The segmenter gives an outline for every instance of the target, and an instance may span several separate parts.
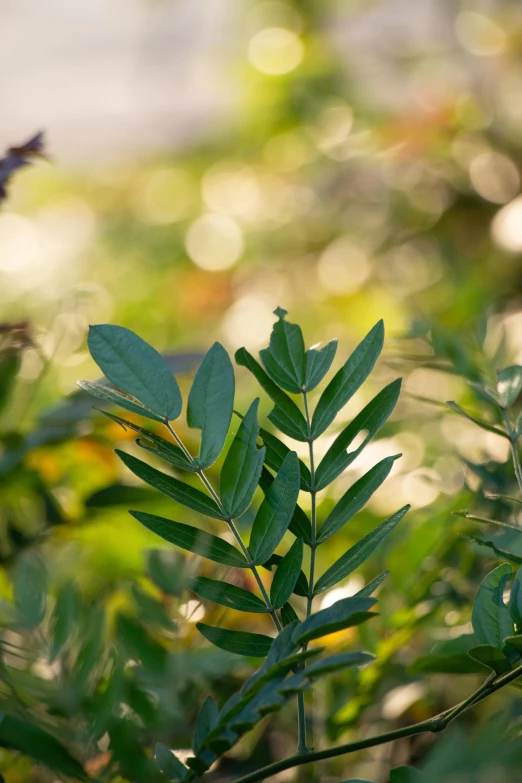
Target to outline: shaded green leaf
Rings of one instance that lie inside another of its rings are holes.
[[[160,422],[164,422],[162,416],[149,409],[134,398],[115,389],[97,383],[81,380],[76,383],[80,388],[95,398],[112,405],[121,407],[128,411],[148,418]]]
[[[138,445],[183,471],[190,472],[195,472],[197,468],[187,457],[181,448],[153,432],[105,411],[100,411],[106,416],[117,423],[121,425],[123,429],[130,429],[142,436],[137,441]]]
[[[249,591],[231,584],[214,580],[206,577],[201,576],[194,578],[189,587],[199,597],[229,608],[235,609],[239,611],[261,613],[267,612],[266,603]]]
[[[274,324],[270,338],[269,347],[260,351],[260,357],[266,371],[273,381],[285,390],[295,394],[300,394],[305,381],[305,352],[303,336],[300,327],[285,320],[286,311],[278,310],[279,320]]]
[[[179,480],[152,467],[146,463],[116,448],[115,452],[133,474],[168,497],[189,508],[201,514],[221,520],[225,519],[214,500],[195,488]]]
[[[318,467],[316,474],[316,488],[319,490],[324,488],[346,469],[358,456],[383,425],[394,410],[399,396],[401,385],[401,380],[397,379],[382,390],[341,432],[327,452]],[[362,431],[365,435],[362,443],[351,452],[347,451],[352,442]]]
[[[259,399],[255,399],[251,405],[241,422],[237,433],[229,449],[222,468],[220,480],[220,492],[221,500],[228,514],[233,518],[239,517],[247,510],[251,503],[258,484],[260,475],[265,457],[265,448],[258,449],[256,444],[259,432],[259,426],[257,420],[257,414]]]
[[[213,561],[227,566],[243,568],[248,567],[248,563],[242,553],[226,541],[206,532],[185,524],[170,520],[159,516],[138,511],[129,511],[130,514],[148,529],[168,542]]]
[[[280,468],[285,458],[291,450],[290,448],[274,435],[261,428],[260,435],[266,448],[265,459],[265,464],[272,469],[277,472]],[[300,476],[301,489],[311,492],[311,478],[308,466],[301,460],[299,460]]]
[[[259,364],[245,348],[240,348],[234,356],[237,364],[246,368],[254,375],[261,386],[276,405],[268,417],[282,432],[302,442],[307,440],[308,434],[306,420],[294,401],[289,398],[271,379]]]
[[[455,412],[467,419],[471,421],[478,426],[485,430],[492,432],[505,438],[509,437],[505,431],[496,426],[478,418],[463,410],[458,404],[453,401],[447,401],[447,405]]]
[[[315,388],[322,380],[330,368],[335,357],[338,345],[338,341],[334,339],[318,350],[314,348],[307,350],[306,355],[305,391],[309,392]]]
[[[469,657],[490,669],[498,674],[501,674],[510,670],[511,667],[509,662],[498,647],[490,644],[482,644],[471,648],[468,652]]]
[[[416,659],[409,668],[412,673],[453,673],[457,674],[464,673],[483,673],[484,665],[469,657],[468,653],[470,649],[477,645],[474,634],[465,634],[437,643],[430,652]]]
[[[343,408],[368,377],[383,347],[384,335],[384,326],[381,319],[370,331],[353,352],[343,367],[339,370],[323,392],[312,417],[312,436],[316,438],[323,433],[334,419],[339,411]]]
[[[182,781],[188,770],[184,765],[171,750],[161,743],[155,744],[154,757],[158,769],[166,776],[169,781]]]
[[[342,653],[336,654],[315,662],[308,666],[305,675],[315,677],[322,676],[352,667],[365,665],[375,660],[375,656],[366,652],[355,651],[355,652]]]
[[[137,608],[139,617],[144,623],[160,627],[169,630],[173,630],[173,622],[162,602],[149,593],[144,591],[134,582],[131,587],[132,595]]]
[[[296,504],[288,529],[297,537],[301,537],[307,545],[311,545],[311,524],[309,519],[300,506]],[[265,495],[274,482],[274,478],[267,469],[263,467],[260,477],[259,485]]]
[[[376,600],[371,598],[349,597],[338,601],[329,607],[319,611],[299,624],[293,633],[292,638],[295,643],[302,645],[309,641],[349,627],[355,626],[375,615],[368,611],[376,604]]]
[[[297,614],[293,608],[289,603],[286,603],[281,609],[280,615],[283,626],[286,627],[294,622],[298,621],[299,619]]]
[[[308,597],[309,587],[307,578],[302,570],[298,573],[298,577],[294,587],[293,594],[303,597]],[[262,564],[262,567],[268,570],[272,570],[273,567],[279,567],[283,559],[282,555],[274,554],[269,558],[269,560]]]
[[[522,635],[516,635],[514,636],[506,637],[504,640],[504,646],[507,648],[511,648],[522,654]]]
[[[89,327],[88,344],[91,355],[106,377],[117,387],[133,397],[164,419],[172,420],[179,417],[182,407],[181,393],[175,379],[161,355],[140,337],[124,327],[113,325],[103,324]]]
[[[373,494],[381,485],[389,474],[397,455],[384,459],[372,468],[352,485],[342,497],[327,518],[319,530],[317,543],[322,543],[337,531],[358,512],[362,509]]]
[[[510,613],[503,600],[503,591],[512,574],[511,566],[503,563],[487,575],[481,583],[473,605],[472,618],[473,629],[479,645],[490,645],[501,648],[505,637],[513,635],[513,622]]]
[[[389,783],[422,783],[424,777],[421,772],[408,765],[404,765],[390,770],[390,779]]]
[[[179,596],[188,584],[189,576],[187,565],[184,557],[179,553],[173,550],[163,549],[151,549],[147,551],[147,572],[149,577],[156,586],[165,594],[175,596]]]
[[[195,625],[202,635],[210,642],[216,646],[229,652],[252,657],[266,657],[270,648],[272,642],[272,638],[261,634],[223,629],[199,622]]]
[[[19,621],[28,628],[34,628],[40,625],[45,617],[47,605],[47,572],[43,561],[39,555],[33,551],[23,552],[16,562],[13,577],[13,593],[15,606],[17,610]]]
[[[266,494],[256,515],[251,532],[249,547],[250,554],[256,564],[261,564],[267,561],[279,544],[288,528],[294,512],[300,488],[299,468],[297,455],[291,451],[285,459],[279,472]]]
[[[77,618],[81,609],[81,595],[78,587],[75,582],[69,581],[64,584],[59,591],[53,611],[50,620],[50,627],[51,645],[49,659],[51,663],[54,662],[66,646],[76,626]]]
[[[166,665],[167,657],[167,650],[149,634],[139,621],[129,616],[119,613],[116,622],[116,629],[118,636],[122,641],[129,656],[142,661],[146,668],[153,672],[163,671]]]
[[[289,550],[278,565],[272,583],[270,595],[271,603],[275,609],[281,608],[288,600],[293,592],[300,573],[303,559],[303,543],[302,539],[297,538]]]
[[[410,507],[406,505],[382,523],[347,551],[319,578],[314,588],[314,596],[328,589],[349,575],[360,566],[395,529]]]
[[[196,720],[193,733],[193,748],[195,755],[200,750],[207,736],[217,724],[219,719],[219,711],[215,703],[211,697],[207,697],[199,711]]]
[[[468,536],[469,539],[482,546],[492,549],[498,557],[508,560],[508,561],[518,565],[522,565],[522,556],[506,549],[500,546],[493,541],[482,539],[476,536]]]
[[[196,373],[188,398],[187,421],[189,427],[201,429],[201,447],[196,462],[204,470],[215,462],[222,450],[232,418],[235,384],[233,368],[228,354],[221,344],[216,342],[208,351]]]
[[[83,767],[53,735],[38,726],[30,723],[17,716],[4,714],[0,721],[0,746],[6,748],[17,751],[43,764],[51,769],[75,780],[88,782],[89,778]]]
[[[509,608],[510,614],[515,624],[518,626],[522,626],[522,567],[517,570],[517,571],[512,584],[509,603]]]
[[[516,365],[512,365],[497,372],[497,389],[502,403],[505,407],[509,407],[515,403],[522,389],[522,366]]]
[[[380,586],[382,584],[389,574],[389,570],[387,570],[372,580],[354,595],[356,596],[363,597],[367,597],[372,595]]]

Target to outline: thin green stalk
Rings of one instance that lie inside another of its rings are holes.
[[[282,631],[282,626],[265,588],[260,576],[247,548],[243,542],[241,536],[234,523],[232,517],[228,516],[219,496],[214,489],[202,469],[197,466],[194,459],[168,421],[166,419],[165,423],[169,431],[192,465],[197,467],[197,474],[219,508],[230,528],[240,548],[257,583],[268,611],[271,616],[275,626],[278,631]]]
[[[522,496],[522,468],[519,457],[517,447],[517,438],[506,408],[503,408],[503,415],[506,428],[510,443],[510,447],[511,451],[515,474],[518,485],[521,494]]]
[[[461,703],[431,718],[413,725],[328,749],[302,754],[297,754],[281,761],[269,765],[238,779],[235,783],[256,783],[285,770],[306,764],[348,754],[387,743],[392,741],[426,732],[439,732],[445,729],[454,719],[477,703],[522,675],[522,665],[499,678],[494,674],[490,675],[482,685]]]
[[[307,618],[312,614],[313,600],[313,592],[315,577],[315,567],[316,535],[317,531],[316,508],[315,469],[313,446],[313,440],[311,430],[311,422],[306,391],[303,394],[303,398],[307,428],[311,482],[310,492],[311,496],[311,533],[310,556],[309,585],[309,590],[307,598],[306,616]],[[304,694],[298,693],[298,752],[306,754],[309,750],[306,733],[306,717],[304,701]],[[313,742],[313,723],[312,725],[312,744]],[[302,648],[306,650],[307,644]]]

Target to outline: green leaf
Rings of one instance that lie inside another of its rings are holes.
[[[157,743],[155,746],[154,756],[156,764],[159,770],[166,776],[168,780],[176,783],[183,780],[188,771],[184,765],[171,750],[161,743]]]
[[[288,529],[297,537],[301,537],[307,545],[311,545],[311,524],[306,514],[299,505],[296,505]],[[265,496],[274,482],[274,478],[264,466],[260,476],[259,485]]]
[[[397,455],[383,459],[350,487],[337,504],[320,528],[317,543],[322,543],[335,533],[348,521],[363,508],[372,495],[381,485],[389,474]]]
[[[303,559],[303,543],[302,539],[297,538],[287,553],[282,559],[276,570],[272,583],[270,595],[271,603],[275,609],[281,608],[288,600],[293,592],[300,573]]]
[[[0,746],[6,748],[17,751],[33,759],[58,773],[77,781],[85,781],[85,783],[90,780],[83,767],[53,735],[38,726],[32,724],[16,716],[3,714],[0,721]]]
[[[460,517],[474,521],[489,524],[506,529],[513,530],[522,534],[522,528],[516,524],[499,520],[474,515],[465,510],[462,511],[454,511],[453,514]]]
[[[258,484],[260,475],[265,457],[265,448],[258,449],[256,445],[259,432],[259,427],[257,420],[258,398],[251,405],[241,422],[237,433],[229,449],[222,468],[220,480],[220,492],[221,500],[228,514],[233,518],[239,517],[247,510],[251,503]]]
[[[315,439],[326,430],[337,414],[347,403],[368,377],[383,347],[384,335],[384,326],[381,319],[372,329],[355,349],[345,364],[336,374],[323,393],[314,412],[312,420],[312,435]]]
[[[316,474],[316,490],[323,489],[342,473],[358,456],[383,425],[394,410],[399,396],[402,381],[398,379],[386,387],[343,429],[325,455],[318,467]],[[366,433],[363,442],[351,452],[346,451],[352,442],[362,432]]]
[[[296,595],[303,597],[307,597],[309,592],[309,587],[307,578],[302,569],[299,573],[293,592]],[[274,566],[279,567],[283,559],[283,557],[274,553],[269,559],[269,560],[262,564],[262,567],[271,571]]]
[[[201,514],[221,520],[225,518],[215,502],[201,491],[179,480],[152,467],[146,463],[116,448],[115,452],[132,473],[168,497],[189,508]]]
[[[502,403],[505,407],[509,407],[515,403],[522,389],[522,366],[516,365],[512,365],[497,372],[497,389]]]
[[[317,387],[330,368],[335,357],[338,344],[336,339],[331,341],[319,350],[312,348],[306,351],[306,363],[305,384],[304,391],[308,392]]]
[[[368,611],[376,604],[376,600],[371,598],[363,598],[349,597],[338,601],[329,607],[314,614],[299,624],[292,635],[293,641],[297,644],[302,645],[309,641],[349,627],[355,626],[375,615]]]
[[[273,470],[278,472],[285,458],[291,450],[290,448],[274,435],[261,428],[260,435],[266,448],[265,459],[265,464]],[[311,489],[311,478],[309,469],[302,460],[299,460],[301,490],[302,489],[310,493]]]
[[[290,452],[285,459],[279,472],[266,494],[256,515],[251,532],[249,547],[250,554],[256,564],[261,564],[267,561],[278,546],[287,530],[294,513],[300,487],[300,479],[298,459],[295,452]]]
[[[390,770],[390,779],[389,783],[422,783],[424,776],[416,769],[408,765],[404,765]]]
[[[207,625],[200,622],[195,625],[202,635],[211,643],[220,648],[233,653],[253,657],[266,657],[270,648],[272,642],[272,638],[264,635],[254,633],[229,630]]]
[[[201,429],[201,446],[199,455],[196,459],[198,465],[204,470],[215,462],[222,450],[232,418],[235,384],[233,368],[229,356],[221,344],[216,342],[206,354],[196,374],[188,397],[187,420],[189,427]]]
[[[117,387],[135,398],[163,419],[173,420],[179,417],[182,407],[181,395],[176,381],[164,360],[158,352],[130,330],[120,326],[104,324],[89,327],[88,344],[91,355],[106,377]]]
[[[516,635],[514,636],[506,637],[504,640],[505,647],[510,648],[517,651],[517,652],[522,653],[522,635]]]
[[[509,603],[509,608],[510,614],[516,626],[520,627],[522,624],[522,567],[517,570],[517,571],[512,584]]]
[[[395,529],[410,507],[406,505],[391,516],[342,555],[319,579],[314,588],[314,595],[321,593],[348,576],[360,566]]]
[[[226,541],[204,531],[199,530],[191,526],[154,515],[138,511],[129,511],[130,514],[148,529],[168,542],[213,561],[227,566],[243,568],[248,567],[248,563],[242,553]]]
[[[492,549],[498,557],[505,559],[512,563],[519,565],[522,565],[522,556],[517,554],[497,545],[494,541],[485,540],[475,536],[469,536],[470,539],[479,545]]]
[[[75,582],[71,581],[65,583],[61,588],[58,594],[56,601],[50,620],[50,624],[51,646],[49,659],[52,664],[64,649],[76,626],[77,619],[81,609],[81,595],[78,587]]]
[[[372,595],[380,586],[382,584],[389,574],[389,570],[387,570],[372,580],[354,595],[356,596],[363,597],[368,597]]]
[[[280,311],[278,321],[274,324],[270,339],[269,348],[260,351],[260,357],[266,371],[273,381],[286,391],[296,394],[300,393],[305,381],[305,352],[303,336],[300,327],[285,320],[285,311]]]
[[[119,613],[116,620],[116,629],[118,636],[122,641],[129,656],[141,660],[145,667],[151,671],[157,673],[164,670],[167,662],[167,650],[149,634],[139,621],[132,617]]]
[[[221,582],[205,577],[200,576],[195,578],[189,586],[189,589],[201,598],[208,600],[220,605],[240,611],[248,612],[261,613],[267,612],[266,603],[249,591],[226,582]]]
[[[509,610],[505,605],[503,599],[504,589],[512,574],[511,566],[505,563],[496,568],[485,577],[480,586],[473,606],[472,617],[472,623],[474,632],[479,645],[490,645],[501,648],[505,637],[512,636],[514,632],[512,619]]]
[[[315,677],[322,676],[352,667],[365,665],[375,660],[375,656],[366,652],[354,651],[356,652],[341,653],[329,656],[326,658],[315,662],[308,666],[305,675]]]
[[[280,615],[283,626],[285,627],[299,620],[298,615],[290,604],[286,603],[281,609]]]
[[[468,652],[469,657],[499,674],[509,671],[511,667],[509,662],[498,647],[488,644],[481,644],[470,649]]]
[[[246,368],[254,375],[261,386],[276,405],[268,417],[282,432],[299,441],[306,442],[308,435],[306,420],[294,401],[289,398],[273,381],[245,348],[240,348],[234,356],[237,364]]]
[[[189,578],[187,564],[183,555],[173,550],[163,549],[151,549],[147,551],[147,572],[150,579],[163,593],[173,596],[179,596],[188,584]]]
[[[130,412],[140,415],[159,422],[165,421],[161,416],[140,403],[132,397],[117,390],[97,383],[81,380],[76,383],[81,389],[98,399],[109,404],[119,406]]]
[[[472,415],[465,411],[457,404],[453,401],[447,401],[447,405],[455,412],[472,422],[483,429],[494,433],[505,438],[509,438],[508,434],[503,430],[491,424]]]
[[[123,429],[130,429],[141,435],[144,440],[138,438],[137,442],[140,447],[152,453],[183,471],[190,472],[195,472],[197,468],[193,463],[191,463],[184,453],[179,447],[163,438],[157,434],[103,410],[99,411],[112,420],[121,425]]]
[[[409,668],[411,672],[416,674],[435,673],[459,674],[464,673],[483,673],[485,664],[480,663],[469,657],[468,651],[477,644],[474,634],[463,634],[457,637],[445,640],[436,644],[430,652],[416,659]]]
[[[13,577],[13,589],[14,601],[19,620],[23,626],[30,628],[36,628],[42,623],[45,617],[47,605],[47,573],[43,560],[35,551],[29,551],[22,554],[16,562]]]
[[[196,755],[203,745],[208,734],[214,729],[218,722],[219,718],[219,711],[215,703],[211,697],[207,697],[198,713],[195,724],[193,734],[193,750]]]
[[[174,626],[171,618],[163,603],[150,593],[142,589],[135,582],[131,586],[132,595],[136,606],[139,619],[147,625],[157,626],[172,631]]]

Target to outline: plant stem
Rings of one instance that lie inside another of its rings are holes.
[[[285,770],[313,762],[328,759],[373,747],[403,738],[426,732],[439,732],[445,729],[454,719],[477,703],[522,675],[522,664],[512,671],[498,678],[496,674],[491,674],[481,686],[462,702],[454,707],[431,718],[406,727],[328,749],[302,754],[297,754],[281,761],[276,762],[238,779],[235,783],[256,783]]]
[[[312,611],[313,602],[315,573],[316,535],[317,530],[316,515],[315,463],[314,463],[313,440],[311,430],[311,422],[306,391],[303,391],[303,398],[307,428],[311,483],[310,489],[311,499],[311,533],[310,556],[309,589],[307,598],[306,617],[308,618]],[[298,693],[298,753],[307,753],[310,749],[307,741],[306,722],[306,717],[303,693]],[[312,721],[311,738],[313,744],[313,723]],[[304,645],[302,649],[306,650],[307,645]]]
[[[509,438],[511,451],[515,474],[520,492],[522,495],[522,468],[518,454],[516,440],[517,442],[517,437],[512,425],[507,409],[503,408],[502,410],[507,432]]]
[[[166,419],[165,423],[169,431],[189,461],[196,469],[197,474],[205,487],[216,503],[230,528],[240,548],[257,583],[268,611],[271,616],[275,626],[278,631],[282,631],[282,626],[268,595],[260,576],[247,548],[243,542],[241,536],[234,523],[232,517],[228,516],[219,496],[216,492],[203,471],[196,463],[194,459],[168,421]]]

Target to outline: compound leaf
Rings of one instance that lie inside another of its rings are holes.
[[[304,386],[305,378],[305,352],[303,336],[300,327],[285,320],[286,312],[278,307],[276,314],[280,317],[273,327],[270,339],[269,347],[260,351],[260,357],[266,371],[273,381],[288,392],[299,394]]]

